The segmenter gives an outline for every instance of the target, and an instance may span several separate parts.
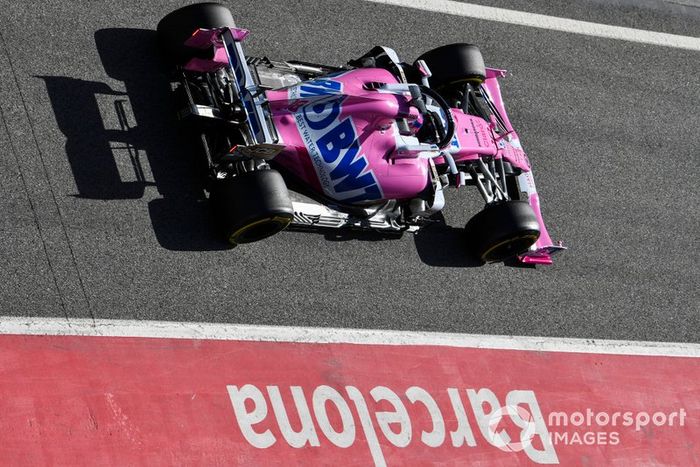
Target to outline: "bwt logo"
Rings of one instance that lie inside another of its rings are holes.
[[[342,96],[342,82],[321,79],[310,81],[290,89],[290,99],[301,99],[310,102],[297,109],[295,120],[302,139],[307,149],[325,193],[335,199],[348,203],[380,199],[382,194],[374,173],[369,169],[366,157],[360,153],[362,149],[357,135],[357,131],[351,117],[340,118],[346,96]]]
[[[529,390],[513,390],[507,393],[502,405],[495,393],[488,388],[460,390],[453,387],[434,395],[419,386],[410,386],[401,393],[385,386],[378,386],[362,391],[355,386],[333,387],[325,385],[309,388],[294,385],[284,389],[274,385],[260,387],[250,384],[226,386],[240,432],[249,444],[260,449],[267,449],[278,443],[293,448],[320,448],[325,445],[346,448],[354,446],[368,450],[375,466],[386,466],[385,450],[390,449],[417,449],[416,455],[427,448],[435,451],[431,457],[437,461],[441,454],[452,460],[457,454],[468,464],[468,448],[492,446],[515,456],[526,456],[532,462],[543,464],[557,464],[559,460],[534,392]],[[475,420],[477,431],[471,429]],[[361,455],[356,450],[352,456]]]

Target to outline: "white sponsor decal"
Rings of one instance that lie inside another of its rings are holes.
[[[369,452],[376,466],[385,466],[386,462],[379,437],[397,448],[408,448],[417,442],[432,448],[450,445],[455,448],[477,446],[477,441],[469,421],[462,394],[457,388],[447,388],[446,392],[451,406],[448,414],[444,414],[434,397],[426,390],[417,386],[408,387],[401,395],[386,386],[376,386],[364,395],[355,385],[338,389],[324,385],[318,386],[308,395],[300,385],[282,389],[273,385],[260,388],[250,383],[242,386],[228,385],[227,389],[238,425],[243,436],[250,445],[263,449],[268,448],[280,441],[294,448],[319,447],[323,444],[319,433],[335,446],[347,448],[354,444],[359,430],[363,432]],[[487,388],[477,390],[466,389],[466,397],[482,440],[498,449],[515,453],[522,452],[533,462],[541,464],[557,464],[558,458],[534,392],[529,390],[514,390],[507,393],[503,407],[494,392]],[[431,420],[430,429],[416,433],[405,400],[413,410],[424,410]],[[269,429],[256,429],[256,425],[268,419],[270,405],[281,439]],[[516,439],[498,426],[504,417],[509,417],[520,432]],[[366,400],[378,403],[389,409],[371,413]],[[293,408],[284,404],[282,392],[292,396]],[[340,423],[330,424],[329,412],[339,415]],[[289,422],[290,418],[299,421],[298,429],[294,430]]]

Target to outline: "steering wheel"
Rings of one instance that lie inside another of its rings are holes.
[[[435,143],[441,150],[446,148],[450,145],[455,133],[455,123],[454,118],[450,110],[450,107],[440,94],[432,89],[422,85],[418,85],[421,93],[429,97],[435,101],[443,112],[447,123],[446,127],[443,125],[441,116],[438,112],[427,109],[423,100],[416,106],[419,110],[429,122],[429,126],[434,128],[437,141]]]

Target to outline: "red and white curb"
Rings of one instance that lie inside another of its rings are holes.
[[[0,318],[0,459],[10,464],[155,464],[300,465],[341,463],[345,465],[512,464],[700,464],[700,345],[690,344],[468,335],[413,332],[134,321]]]

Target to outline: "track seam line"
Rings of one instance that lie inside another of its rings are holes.
[[[51,183],[44,158],[25,99],[13,64],[7,43],[1,31],[0,36],[10,69],[27,119],[35,146],[41,162],[43,175],[52,197],[53,201],[58,213],[59,220],[71,257],[82,293],[85,299],[90,316],[94,322],[95,318],[89,298],[87,294],[77,261],[67,230],[60,207]],[[69,320],[64,302],[63,306],[66,313],[66,318]],[[55,275],[53,280],[57,283]],[[17,160],[17,155],[15,151],[15,157]],[[13,152],[15,150],[13,144]],[[8,123],[5,123],[6,128]],[[8,137],[11,137],[8,132]],[[45,251],[46,246],[44,242]]]
[[[1,105],[0,106],[0,117],[3,121],[3,125],[8,136],[9,143],[18,168],[18,172],[28,201],[37,230],[39,234],[43,249],[60,302],[61,307],[67,321],[69,320],[68,312],[57,280],[51,259],[48,253],[48,249],[44,237],[43,231],[40,225],[38,217],[25,179],[17,152]],[[2,33],[0,33],[0,38],[2,38]]]

